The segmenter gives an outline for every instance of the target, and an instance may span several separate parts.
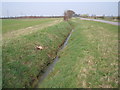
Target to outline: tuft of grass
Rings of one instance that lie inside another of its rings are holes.
[[[18,88],[31,87],[31,83],[36,80],[37,80],[37,76],[45,67],[46,69],[47,64],[51,63],[56,56],[56,53],[59,47],[63,42],[72,28],[67,22],[62,22],[58,24],[38,31],[27,35],[23,35],[20,37],[18,37],[13,39],[12,38],[10,42],[6,43],[3,44],[2,53],[3,51],[2,59],[3,57],[3,87],[6,88]],[[38,50],[34,47],[41,45],[44,49],[42,50]],[[3,27],[5,27],[4,25]]]
[[[41,88],[117,88],[118,86],[118,27],[113,25],[97,22],[91,21],[77,20],[73,20],[76,24],[74,30],[74,31],[71,36],[66,47],[58,53],[60,57],[59,60],[55,66],[53,70],[43,82],[43,83],[38,86]]]

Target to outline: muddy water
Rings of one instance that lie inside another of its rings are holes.
[[[57,55],[53,62],[53,64],[52,62],[44,72],[42,76],[40,76],[39,81],[37,86],[36,84],[37,89],[38,87],[44,80],[53,69],[55,65],[59,59],[58,55]],[[70,37],[73,31],[73,29],[68,36],[63,44],[58,51],[58,52],[64,48],[67,44]]]

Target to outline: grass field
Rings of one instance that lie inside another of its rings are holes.
[[[43,83],[38,86],[41,88],[117,88],[118,86],[118,27],[116,26],[98,22],[90,21],[85,21],[77,20],[73,19],[74,23],[76,23],[74,30],[67,45],[63,50],[59,52],[60,59],[59,60],[55,66],[53,70],[43,82]]]
[[[16,29],[18,30],[14,29],[14,25],[15,24],[11,25],[13,27],[9,28],[7,28],[7,29],[3,28],[3,32],[4,31],[2,35],[3,36],[3,40],[4,42],[2,43],[6,43],[12,40],[13,39],[15,39],[24,35],[28,35],[32,33],[37,32],[39,30],[41,30],[50,26],[52,26],[56,24],[61,22],[63,20],[60,18],[55,18],[57,19],[51,18],[49,18],[44,20],[42,19],[13,19],[15,20],[12,19],[13,22],[16,22],[17,20],[17,23],[21,21],[20,26],[18,24],[18,29]],[[9,22],[7,26],[6,23],[6,22],[5,22],[3,22],[3,27],[6,27],[10,26],[9,24],[12,24],[11,23],[11,18]],[[24,23],[27,23],[28,26],[24,25]],[[33,26],[32,24],[31,26],[32,22],[34,22]],[[9,20],[5,19],[5,21],[7,21],[8,21]],[[9,30],[9,32],[5,30],[9,29],[7,30]],[[3,20],[4,21],[4,18]]]
[[[33,87],[32,85],[34,81],[38,81],[38,77],[49,64],[53,62],[53,60],[56,56],[56,54],[59,48],[70,32],[74,26],[74,30],[70,38],[66,47],[58,53],[59,57],[60,57],[52,72],[48,76],[43,82],[42,84],[38,84],[40,88],[88,88],[86,87],[93,88],[113,88],[118,87],[118,27],[113,25],[97,22],[91,21],[87,21],[76,19],[75,18],[68,22],[64,22],[62,19],[54,18],[56,19],[50,18],[52,19],[3,19],[2,27],[3,33],[2,55],[2,59],[3,87],[6,88],[16,88]],[[35,46],[40,46],[39,45],[43,47],[43,50],[37,50]]]
[[[3,19],[2,22],[2,30],[3,28],[2,32],[3,34],[8,32],[16,30],[23,29],[30,26],[30,27],[36,25],[40,25],[38,24],[49,22],[57,19],[52,18],[50,19],[51,18],[47,19],[49,18],[45,19]]]
[[[16,24],[22,21],[22,20],[9,20],[3,20],[3,34],[4,34],[15,32],[17,35],[12,38],[9,37],[13,37],[13,36],[6,36],[8,37],[11,39],[7,42],[7,41],[8,39],[3,40],[2,51],[3,55],[2,56],[3,62],[2,60],[3,71],[2,69],[3,75],[3,87],[10,88],[16,88],[31,87],[32,83],[36,80],[37,80],[37,75],[39,75],[46,66],[53,61],[53,57],[54,59],[56,55],[56,53],[59,47],[63,42],[67,36],[68,34],[72,29],[72,28],[68,22],[64,22],[62,21],[54,25],[43,28],[42,29],[38,28],[37,28],[36,32],[29,33],[28,30],[27,32],[25,32],[29,34],[21,35],[21,34],[19,35],[21,29],[21,28],[25,28],[28,27],[24,24],[27,23],[28,26],[35,24],[44,23],[44,25],[45,25],[49,24],[47,23],[48,21],[52,23],[52,21],[50,20],[55,20],[55,19],[45,19],[45,22],[43,19],[39,21],[38,19],[38,22],[35,18],[35,22],[33,19],[31,23],[29,20],[27,20],[27,22],[23,20],[24,21],[21,24],[19,28],[19,24],[17,28]],[[38,50],[34,47],[39,46],[39,45],[43,47],[43,50]],[[11,27],[10,24],[13,26],[15,26],[16,27]],[[3,36],[3,38],[7,38],[4,35]],[[17,34],[16,30],[19,32],[18,34]],[[39,26],[43,27],[42,26],[43,24]],[[34,27],[35,26],[31,27],[34,28]],[[26,30],[24,30],[22,31],[26,31]],[[8,43],[3,43],[6,42]],[[30,23],[28,23],[29,21]]]

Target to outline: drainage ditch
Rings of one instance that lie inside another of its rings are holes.
[[[48,75],[53,69],[55,65],[59,59],[59,56],[57,55],[51,64],[48,65],[47,69],[43,70],[43,74],[38,77],[38,80],[36,84],[35,83],[33,87],[38,88],[38,85],[40,85]],[[64,48],[67,44],[71,35],[73,31],[72,29],[71,31],[68,35],[66,39],[59,49],[57,53],[61,50],[64,49]]]

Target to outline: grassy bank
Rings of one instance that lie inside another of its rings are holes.
[[[65,39],[72,28],[67,22],[62,22],[56,25],[48,27],[50,28],[45,28],[36,32],[31,33],[27,35],[23,35],[14,39],[10,39],[12,40],[7,43],[5,43],[4,42],[2,51],[3,53],[2,57],[3,59],[3,87],[7,87],[8,88],[12,87],[18,88],[27,87],[31,87],[31,85],[36,79],[37,81],[37,75],[39,75],[46,66],[53,61],[53,57],[54,59],[56,55],[56,53],[59,47]],[[38,50],[37,51],[36,46],[40,46],[39,45],[43,47],[43,50]],[[4,24],[3,27],[5,27]]]
[[[87,21],[77,20],[73,19],[76,24],[74,31],[71,36],[69,41],[67,45],[59,54],[60,58],[56,65],[55,65],[54,69],[48,76],[44,81],[43,83],[38,86],[41,88],[117,88],[118,86],[118,27],[116,26],[98,22],[91,21]]]

